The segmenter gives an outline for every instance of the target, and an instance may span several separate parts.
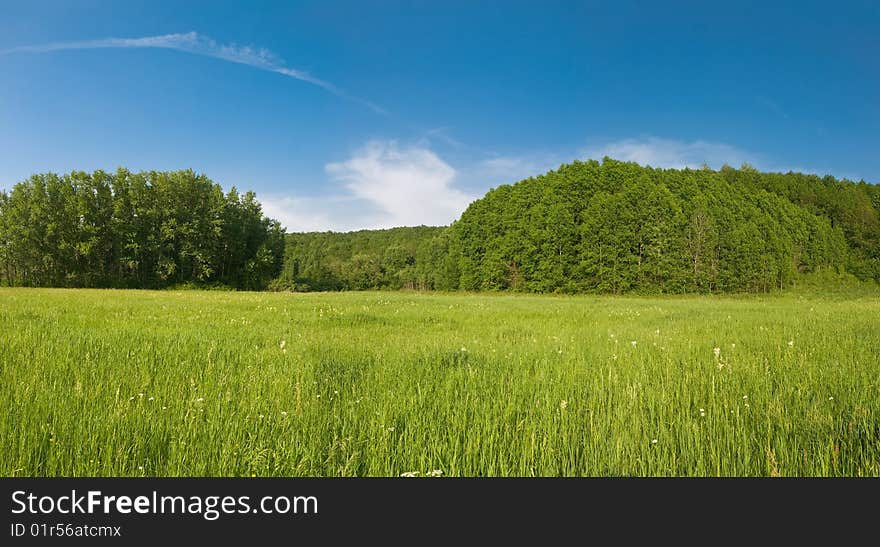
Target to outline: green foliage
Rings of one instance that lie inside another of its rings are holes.
[[[224,197],[221,187],[206,177],[190,171],[132,173],[120,168],[115,174],[75,172],[61,176],[52,173],[35,176],[14,186],[10,194],[0,194],[0,273],[7,284],[29,286],[158,288],[182,284],[202,286],[222,285],[245,289],[262,289],[278,274],[284,246],[283,231],[277,222],[264,217],[253,192],[239,195],[234,188]]]
[[[37,175],[0,195],[0,280],[13,285],[88,287],[165,287],[180,283],[220,284],[242,289],[300,291],[393,289],[640,294],[746,292],[768,292],[794,286],[800,277],[821,270],[850,274],[859,280],[880,282],[880,192],[876,185],[796,173],[762,173],[746,164],[739,169],[655,169],[605,158],[601,161],[573,162],[549,173],[490,190],[448,227],[405,227],[382,230],[285,234],[277,222],[263,216],[255,194],[226,193],[204,176],[191,171],[131,173],[127,171]]]
[[[456,284],[448,278],[448,244],[444,228],[420,226],[377,230],[366,230],[344,233],[324,232],[287,234],[284,256],[284,265],[278,279],[270,286],[275,290],[293,290],[298,291],[321,290],[408,289],[451,289]]]
[[[654,169],[604,158],[603,162],[575,162],[541,176],[493,189],[469,207],[450,229],[450,251],[458,265],[459,287],[468,290],[514,290],[534,292],[669,293],[696,292],[765,292],[790,286],[798,276],[824,268],[849,272],[860,279],[880,281],[880,211],[877,207],[877,186],[799,174],[760,173],[752,167],[690,170]]]

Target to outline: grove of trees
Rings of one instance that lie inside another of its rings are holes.
[[[0,192],[0,277],[6,284],[27,286],[159,288],[190,283],[202,286],[214,284],[243,289],[263,289],[279,273],[284,245],[284,232],[277,222],[263,216],[261,206],[252,192],[239,194],[234,187],[227,193],[205,176],[190,171],[132,173],[124,168],[112,174],[101,171],[35,175],[14,186],[10,193]]]
[[[0,195],[0,283],[31,286],[160,288],[189,282],[201,286],[216,284],[240,289],[315,290],[411,289],[424,290],[505,290],[530,292],[661,293],[706,292],[765,292],[786,287],[812,272],[880,282],[880,189],[877,185],[797,173],[761,173],[751,167],[711,169],[658,169],[607,159],[571,163],[545,174],[490,190],[448,227],[417,226],[343,233],[323,232],[286,234],[276,221],[264,217],[254,193],[225,192],[208,178],[190,171],[132,173],[128,171],[36,175]]]
[[[451,289],[457,287],[457,277],[451,272],[455,271],[454,260],[449,253],[448,243],[449,233],[446,227],[417,226],[382,230],[364,230],[346,233],[322,232],[288,234],[282,273],[271,288],[305,291],[312,290],[413,289]]]
[[[344,233],[289,234],[279,289],[318,290],[396,288],[618,293],[764,292],[789,286],[803,274],[820,271],[880,282],[880,191],[876,185],[796,173],[761,173],[746,164],[741,169],[656,169],[606,158],[602,161],[577,161],[543,175],[493,189],[469,206],[459,220],[444,228],[426,227]]]

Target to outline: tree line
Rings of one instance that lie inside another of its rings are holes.
[[[427,227],[345,233],[288,234],[284,267],[277,287],[298,290],[327,290],[395,288],[614,293],[765,292],[792,285],[803,274],[822,272],[880,281],[880,192],[876,185],[796,173],[761,173],[751,167],[711,169],[656,169],[608,159],[570,163],[546,174],[490,190],[448,227]]]
[[[208,178],[190,171],[132,173],[128,171],[36,175],[0,195],[0,279],[7,284],[35,286],[160,288],[188,283],[256,290],[264,289],[300,291],[386,289],[623,293],[764,292],[789,286],[805,274],[819,272],[880,282],[880,189],[877,185],[797,173],[762,173],[751,167],[711,169],[656,169],[606,158],[564,165],[543,175],[493,189],[466,209],[460,218],[447,227],[417,226],[343,233],[323,232],[285,234],[279,223],[264,216],[254,193],[225,192]]]
[[[345,233],[327,232],[297,233],[287,234],[283,272],[269,287],[274,289],[302,291],[321,290],[406,289],[427,290],[438,288],[453,288],[457,280],[443,278],[450,273],[442,267],[448,260],[448,229],[444,227],[415,226],[378,230],[363,230]]]
[[[263,289],[278,275],[283,258],[284,232],[279,223],[264,216],[253,192],[239,194],[234,187],[227,193],[205,176],[189,170],[166,172],[153,171],[136,173],[120,168],[116,173],[75,171],[68,174],[39,174],[15,185],[10,192],[0,192],[0,277],[6,284],[23,286],[157,288],[192,283],[201,286],[220,285],[242,289]]]

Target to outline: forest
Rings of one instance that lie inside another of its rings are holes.
[[[14,186],[10,193],[0,192],[0,276],[6,284],[21,286],[70,287],[159,288],[192,284],[204,287],[219,286],[241,289],[263,289],[279,273],[284,245],[284,232],[278,223],[264,216],[254,193],[239,194],[234,187],[226,194],[220,185],[190,170],[134,173],[120,168],[113,174],[104,172],[36,175]]]
[[[284,265],[277,287],[304,290],[388,288],[507,290],[530,292],[605,293],[766,292],[791,285],[802,274],[824,272],[880,282],[880,191],[876,185],[796,173],[762,173],[751,167],[711,169],[656,169],[606,158],[602,161],[573,162],[543,175],[493,189],[469,206],[459,219],[446,228],[421,227],[347,233],[288,234]]]
[[[569,163],[545,174],[492,189],[448,227],[423,226],[349,232],[284,233],[278,222],[264,217],[254,194],[223,193],[221,186],[191,171],[132,173],[128,171],[36,175],[0,196],[0,276],[7,285],[158,288],[188,284],[255,290],[321,291],[385,289],[661,294],[668,293],[767,292],[792,286],[802,275],[820,272],[880,283],[880,189],[874,184],[796,173],[762,173],[750,166],[694,169],[658,169],[606,158]]]

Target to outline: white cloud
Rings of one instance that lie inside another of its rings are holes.
[[[278,219],[290,231],[343,231],[423,225],[447,225],[459,216],[475,198],[456,188],[453,184],[457,176],[456,170],[427,148],[415,146],[401,148],[395,141],[370,141],[345,161],[326,164],[325,169],[329,176],[340,185],[339,192],[325,197],[273,196],[260,196],[267,216]]]
[[[699,140],[689,142],[651,137],[640,139],[627,139],[591,146],[583,150],[582,156],[594,159],[600,159],[606,156],[622,161],[631,161],[643,165],[664,168],[700,168],[704,163],[713,168],[719,168],[726,163],[734,167],[738,167],[745,162],[755,165],[757,161],[754,155],[730,145]]]
[[[318,86],[336,95],[361,104],[378,113],[387,114],[385,110],[371,102],[351,95],[329,82],[317,78],[304,71],[287,67],[282,59],[267,49],[231,44],[220,44],[210,38],[194,32],[135,38],[114,38],[69,42],[60,42],[29,46],[22,46],[0,50],[0,55],[19,53],[42,53],[67,50],[115,48],[153,48],[170,49],[224,60],[280,74]]]
[[[401,148],[393,141],[371,141],[346,162],[328,164],[325,169],[333,178],[343,183],[352,196],[375,205],[383,214],[382,224],[386,226],[447,224],[456,218],[474,198],[453,187],[456,171],[429,149],[417,147]]]

